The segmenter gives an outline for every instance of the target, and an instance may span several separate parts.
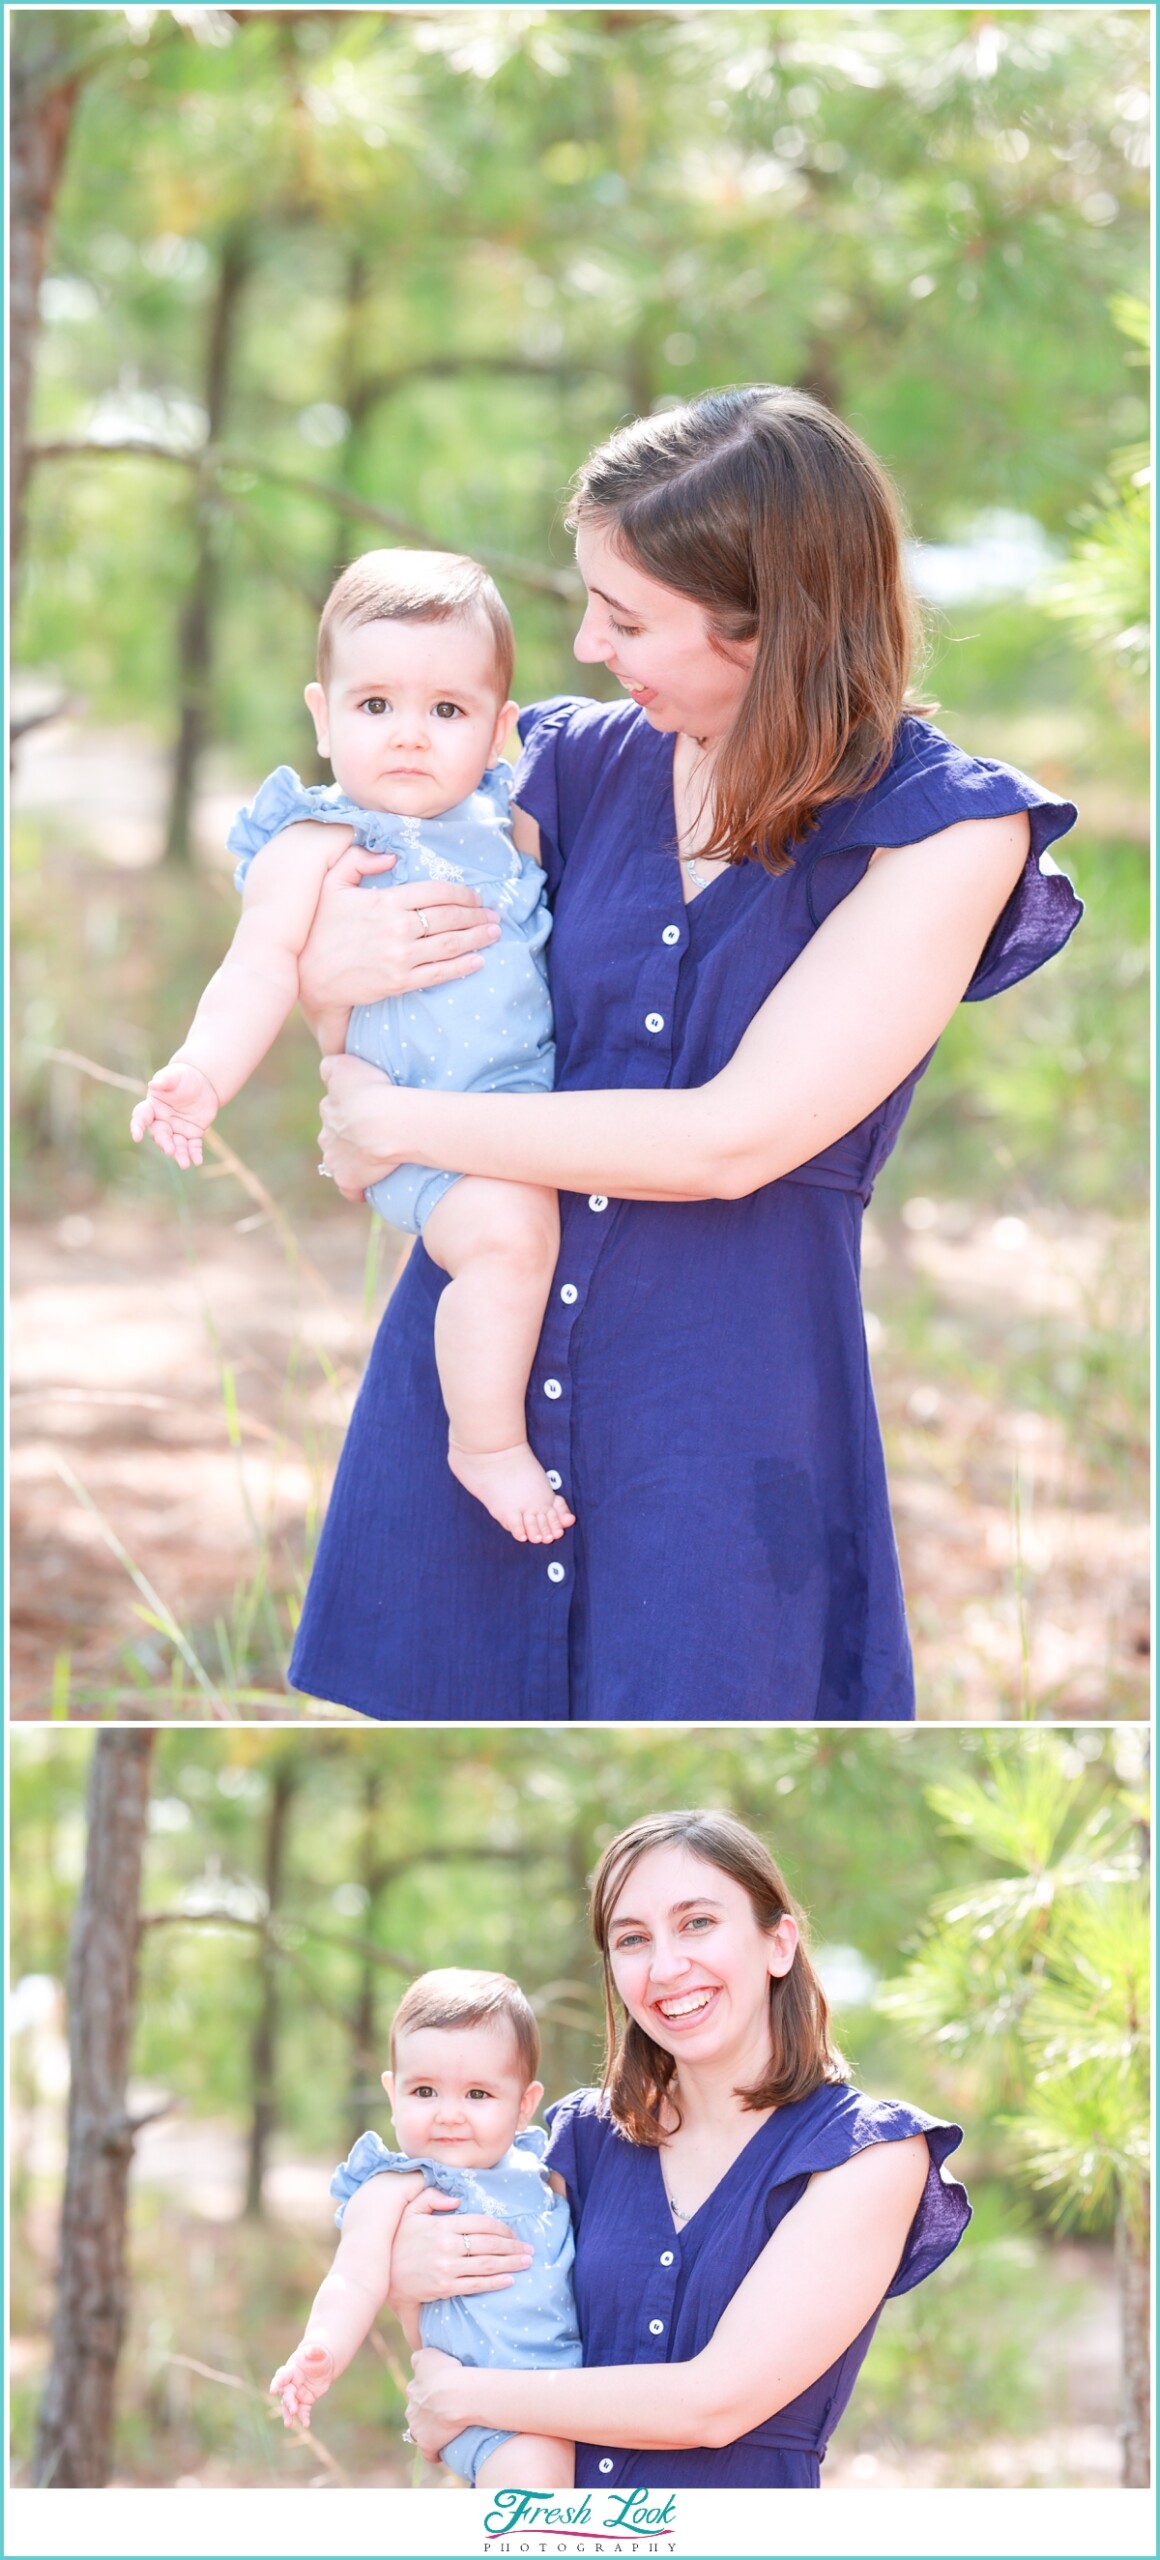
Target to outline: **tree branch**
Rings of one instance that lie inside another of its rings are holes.
[[[252,457],[230,453],[206,446],[186,452],[145,437],[105,442],[99,439],[59,439],[34,443],[27,448],[27,465],[72,459],[133,457],[159,461],[209,476],[234,472],[247,473],[359,521],[364,521],[394,535],[401,544],[426,549],[446,549],[445,542],[398,513],[362,498],[338,486],[274,467]],[[478,557],[501,577],[568,604],[579,601],[583,590],[575,572],[550,570],[492,550],[480,550]]]

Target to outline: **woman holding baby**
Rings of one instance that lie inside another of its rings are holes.
[[[325,1063],[324,1160],[349,1195],[412,1163],[558,1191],[562,1237],[527,1395],[528,1440],[573,1519],[549,1548],[516,1542],[448,1476],[433,1340],[445,1275],[422,1246],[413,1253],[386,1313],[352,1420],[290,1670],[296,1686],[384,1719],[910,1719],[915,1709],[912,1666],[858,1291],[861,1213],[953,1007],[1006,988],[1062,948],[1081,908],[1046,852],[1075,810],[1015,770],[965,755],[908,705],[915,636],[894,496],[878,464],[843,423],[803,394],[761,387],[715,394],[621,430],[579,473],[573,519],[588,601],[575,650],[619,679],[626,702],[552,701],[522,713],[515,842],[542,859],[554,915],[549,964],[555,1018],[554,1092],[402,1091],[350,1057]],[[322,902],[302,968],[311,1007],[362,1001],[418,971],[467,969],[487,930],[454,891],[419,938],[408,890],[383,891],[361,936],[349,893]]]
[[[482,2486],[567,2484],[590,2485],[817,2487],[827,2440],[848,2401],[885,2299],[919,2283],[954,2249],[970,2214],[963,2188],[941,2174],[961,2131],[897,2102],[871,2100],[849,2085],[793,1899],[763,1844],[731,1815],[706,1811],[656,1815],[634,1824],[607,1847],[593,1880],[592,1925],[604,1966],[609,2036],[604,2084],[549,2107],[550,2140],[522,2170],[547,2178],[552,2192],[537,2224],[472,2209],[469,2164],[516,2139],[499,2172],[512,2177],[538,2097],[517,1986],[498,1977],[428,1976],[406,1994],[396,2024],[392,2094],[397,2130],[436,2154],[421,2164],[365,2134],[335,2181],[345,2238],[299,2347],[273,2380],[290,2418],[302,2418],[350,2358],[386,2295],[423,2340],[407,2415],[415,2442]],[[575,2321],[556,2291],[550,2322],[543,2308],[571,2257],[564,2204],[571,2216]],[[429,2343],[451,2313],[465,2323],[453,2357]],[[475,1985],[474,2010],[447,2004],[447,1992]],[[472,2340],[468,2316],[481,2305],[491,2325]]]
[[[1063,946],[1081,910],[1046,851],[1076,812],[1016,770],[964,755],[912,703],[916,624],[904,577],[897,503],[879,464],[843,423],[805,394],[760,386],[715,394],[620,430],[579,473],[572,520],[588,600],[575,652],[618,678],[627,701],[555,700],[523,711],[517,771],[496,760],[512,720],[510,625],[484,572],[443,555],[372,555],[341,578],[324,616],[311,709],[337,784],[306,793],[283,768],[231,838],[249,867],[242,927],[184,1046],[133,1119],[177,1155],[238,1084],[299,994],[325,1047],[324,1171],[421,1237],[388,1306],[350,1425],[289,1672],[294,1686],[383,1720],[910,1719],[914,1681],[858,1292],[862,1211],[953,1007],[1011,985]]]

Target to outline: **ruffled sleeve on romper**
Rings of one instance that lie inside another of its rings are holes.
[[[266,778],[251,804],[239,811],[226,838],[227,848],[237,857],[233,883],[240,892],[254,857],[280,831],[301,819],[350,824],[358,813],[336,786],[304,786],[294,769],[283,765]]]
[[[347,2206],[355,2194],[374,2177],[387,2172],[422,2174],[427,2184],[461,2201],[461,2185],[456,2183],[455,2174],[442,2164],[413,2158],[390,2150],[375,2131],[368,2130],[359,2137],[345,2161],[337,2167],[330,2182],[330,2194],[338,2200],[334,2219],[341,2228]]]

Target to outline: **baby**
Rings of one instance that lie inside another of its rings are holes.
[[[532,2264],[505,2290],[423,2303],[417,2323],[401,2314],[409,2345],[437,2347],[467,2365],[536,2368],[580,2365],[582,2354],[572,2294],[573,2238],[561,2180],[541,2165],[547,2135],[529,2124],[544,2092],[536,2078],[540,2041],[531,2007],[517,1984],[505,1975],[448,1969],[426,1973],[408,1988],[393,2022],[390,2071],[382,2074],[401,2151],[390,2151],[375,2132],[364,2133],[331,2182],[343,2235],[334,2264],[315,2298],[303,2338],[269,2385],[281,2398],[285,2421],[309,2424],[311,2406],[350,2362],[390,2292],[392,2243],[407,2203],[428,2184],[475,2214],[501,2219],[532,2252]],[[470,2427],[446,2445],[440,2458],[471,2486],[559,2488],[573,2484],[574,2446],[563,2441]]]
[[[490,576],[462,555],[383,550],[360,557],[337,579],[320,620],[316,681],[305,688],[321,754],[331,761],[336,783],[309,789],[281,766],[230,830],[244,910],[229,953],[200,1000],[190,1034],[131,1115],[134,1140],[147,1134],[182,1168],[202,1161],[202,1134],[270,1048],[299,994],[299,961],[329,874],[375,889],[385,854],[394,857],[391,882],[456,881],[477,887],[500,928],[477,973],[354,1009],[344,1027],[326,1025],[324,1043],[363,1058],[401,1085],[488,1090],[548,1089],[555,1057],[544,953],[550,922],[539,863],[516,851],[509,829],[510,767],[496,759],[518,713],[508,695],[515,655],[511,621]],[[527,1442],[525,1393],[558,1249],[558,1204],[552,1190],[402,1165],[367,1193],[382,1217],[422,1236],[428,1254],[450,1277],[435,1317],[435,1352],[449,1424],[449,1463],[459,1480],[517,1540],[552,1543],[574,1519]],[[421,908],[412,910],[420,936],[430,929]]]

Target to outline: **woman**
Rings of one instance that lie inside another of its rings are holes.
[[[576,2226],[575,2284],[585,2369],[548,2373],[473,2370],[429,2349],[418,2354],[407,2418],[414,2438],[430,2458],[467,2423],[575,2437],[577,2485],[816,2488],[829,2434],[846,2406],[885,2298],[912,2288],[952,2251],[970,2216],[964,2188],[940,2174],[962,2131],[898,2103],[869,2100],[848,2086],[791,1896],[762,1843],[731,1815],[702,1811],[655,1815],[626,1829],[603,1854],[593,1885],[592,1922],[604,1965],[609,2037],[603,2090],[578,2092],[553,2110],[547,2165],[561,2174]],[[475,2290],[491,2290],[519,2257],[503,2227],[473,2216],[435,2224],[430,2195],[408,2214],[394,2247],[395,2287],[424,2300],[460,2291],[467,2244]]]
[[[580,473],[574,521],[588,604],[575,649],[619,678],[628,703],[554,702],[524,712],[517,784],[522,849],[542,852],[554,905],[551,963],[559,1090],[539,1097],[401,1093],[352,1059],[326,1061],[325,1164],[352,1198],[402,1160],[561,1188],[562,1250],[529,1394],[529,1436],[577,1520],[550,1556],[514,1545],[447,1477],[431,1329],[443,1275],[416,1251],[389,1306],[352,1422],[289,1676],[297,1686],[375,1716],[474,1719],[908,1719],[915,1713],[911,1662],[858,1294],[861,1213],[938,1035],[958,1001],[1005,988],[1063,946],[1081,911],[1068,882],[1040,858],[1076,812],[1014,770],[969,758],[906,708],[913,637],[894,496],[872,456],[840,421],[801,393],[759,388],[716,394],[622,430]],[[318,1008],[471,965],[471,919],[458,891],[440,915],[456,929],[431,940],[400,889],[353,953],[350,900],[321,919],[307,984]]]

